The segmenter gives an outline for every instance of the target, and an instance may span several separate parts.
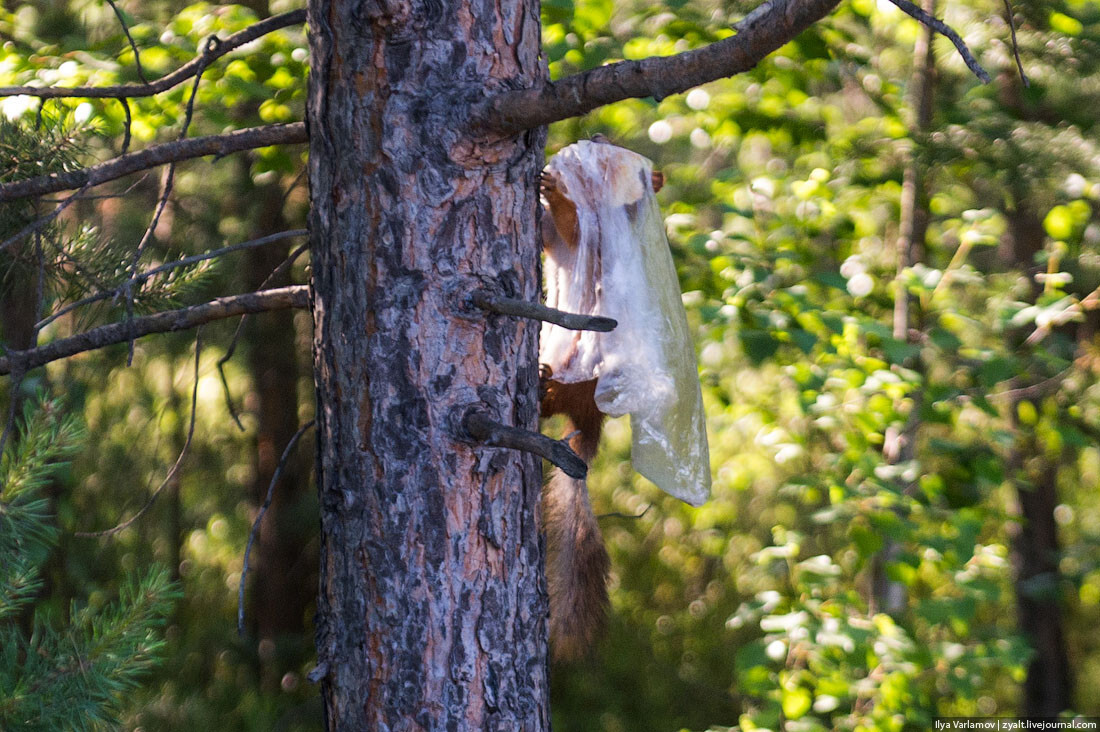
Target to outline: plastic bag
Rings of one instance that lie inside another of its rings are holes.
[[[544,322],[540,342],[540,362],[550,367],[553,380],[567,384],[597,378],[595,397],[598,409],[611,416],[630,414],[633,437],[632,460],[635,469],[668,493],[692,505],[701,505],[709,496],[711,482],[705,420],[695,357],[662,219],[653,190],[651,161],[633,152],[604,142],[581,141],[565,148],[552,158],[547,169],[558,191],[575,205],[577,217],[561,221],[550,200],[557,229],[574,228],[565,238],[576,241],[576,246],[556,236],[545,242],[544,274],[547,305],[566,311],[614,318],[619,324],[612,332],[572,331]]]

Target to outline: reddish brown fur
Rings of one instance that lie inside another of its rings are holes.
[[[579,236],[579,230],[578,217],[575,204],[559,186],[553,175],[544,171],[541,176],[540,183],[540,190],[549,205],[549,211],[553,220],[555,228],[562,239],[571,247],[576,248]]]
[[[546,572],[549,584],[551,641],[555,658],[560,660],[581,658],[590,648],[604,627],[609,602],[606,584],[610,561],[589,500],[586,482],[569,477],[555,468],[544,492],[544,523],[548,547]],[[594,401],[596,379],[568,384],[552,380],[552,373],[542,376],[541,414],[544,418],[559,414],[565,415],[569,423],[567,431],[576,433],[570,439],[570,447],[589,464],[597,452],[604,417]],[[578,246],[579,230],[576,206],[551,174],[544,172],[541,178],[541,191],[548,205],[553,227],[544,226],[543,237],[549,247],[555,235],[570,248]],[[659,171],[653,171],[650,183],[656,193],[664,185],[664,175]],[[610,142],[597,135],[592,141]]]
[[[557,660],[576,659],[586,653],[601,632],[606,618],[608,599],[606,584],[610,563],[598,525],[590,504],[584,479],[573,479],[555,468],[544,492],[544,526],[547,535],[548,553],[546,570],[550,597],[550,628],[553,653]],[[542,417],[564,414],[569,422],[568,431],[575,432],[569,444],[586,462],[590,462],[597,449],[604,415],[597,409],[594,399],[595,380],[569,384],[544,380],[545,393],[542,402]]]

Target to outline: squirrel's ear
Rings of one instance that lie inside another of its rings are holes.
[[[652,186],[654,193],[659,192],[665,183],[665,178],[663,172],[654,170],[651,175]]]

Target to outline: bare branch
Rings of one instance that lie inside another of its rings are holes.
[[[162,482],[150,496],[145,503],[134,515],[109,529],[95,532],[74,532],[75,536],[83,538],[98,538],[112,536],[126,529],[143,516],[155,502],[165,487],[177,476],[190,447],[194,433],[196,414],[200,359],[202,347],[200,330],[196,332],[194,375],[194,381],[191,400],[191,411],[188,431],[185,442],[175,462]]]
[[[122,12],[114,0],[106,0],[114,12],[134,54],[136,70],[139,77],[144,84],[148,86],[148,81],[141,63],[140,54],[136,44],[131,34]]]
[[[99,98],[147,97],[166,91],[194,76],[204,67],[233,50],[270,32],[306,21],[306,9],[289,12],[260,21],[216,43],[213,48],[205,47],[202,54],[175,71],[148,84],[132,84],[98,87],[36,87],[30,86],[0,87],[0,96],[28,95],[45,99],[62,97]]]
[[[84,187],[96,186],[127,175],[168,163],[211,155],[222,156],[241,151],[274,145],[303,143],[308,140],[304,122],[248,128],[224,134],[184,139],[152,146],[84,169],[15,181],[0,185],[0,202],[14,200]]]
[[[583,479],[587,473],[587,465],[568,445],[565,440],[556,440],[540,433],[498,423],[481,411],[474,410],[467,413],[462,420],[462,427],[474,438],[487,446],[510,448],[532,453],[545,459],[560,468],[567,475],[576,479]]]
[[[1024,70],[1019,50],[1017,38],[1017,31],[1013,11],[1010,0],[1004,0],[1006,16],[1010,28],[1012,48],[1015,60],[1022,84],[1025,88],[1030,87],[1030,81]]]
[[[471,116],[473,124],[484,129],[509,134],[584,114],[600,106],[630,98],[652,97],[658,100],[720,78],[729,77],[752,69],[764,58],[832,11],[839,0],[771,0],[758,7],[736,26],[737,34],[701,48],[670,56],[614,63],[530,88],[501,92],[475,108]],[[989,76],[976,61],[957,33],[906,0],[891,0],[901,9],[951,39],[967,64],[983,82],[989,82]]]
[[[136,318],[130,321],[104,325],[76,335],[23,351],[11,351],[0,359],[0,375],[16,372],[25,372],[33,368],[80,353],[119,343],[125,343],[130,339],[156,333],[186,330],[208,322],[244,314],[294,308],[307,308],[309,303],[308,285],[297,285],[220,298],[209,302],[177,310],[166,311]]]
[[[1002,391],[988,394],[988,399],[1008,399],[1014,402],[1027,400],[1031,401],[1041,399],[1058,391],[1065,380],[1075,369],[1071,366],[1050,377],[1029,385],[1015,387]],[[1015,383],[1019,378],[1015,378],[1009,383]]]
[[[609,512],[596,515],[596,519],[613,518],[619,518],[631,520],[639,520],[645,516],[653,506],[653,503],[645,505],[647,506],[639,513],[635,514],[625,514],[621,512]]]
[[[124,115],[124,135],[120,153],[124,155],[128,153],[131,140],[132,124],[132,114],[128,99],[120,96],[119,101],[123,109]]]
[[[249,570],[249,562],[250,552],[264,516],[272,501],[275,487],[295,446],[304,433],[315,424],[315,420],[311,419],[300,427],[288,442],[279,460],[268,487],[264,501],[251,528],[244,555],[238,591],[238,612],[237,627],[239,636],[244,636],[244,599],[247,575]]]
[[[171,163],[165,168],[161,182],[161,192],[153,216],[135,250],[128,270],[130,275],[122,286],[125,297],[126,322],[132,321],[134,312],[134,304],[133,287],[131,282],[136,274],[140,258],[146,246],[151,239],[170,198],[174,180],[175,163]],[[128,345],[127,367],[132,365],[134,350],[134,340],[131,336]],[[196,82],[200,79],[201,75],[196,77]],[[184,139],[182,134],[178,139]]]
[[[475,125],[505,134],[513,133],[584,114],[602,105],[637,97],[652,97],[658,100],[708,82],[750,70],[764,58],[832,11],[839,0],[771,0],[752,11],[737,27],[736,35],[697,49],[666,57],[618,62],[526,89],[503,92],[489,99],[473,112],[472,119]]]
[[[500,314],[526,318],[552,323],[571,330],[587,330],[601,332],[609,332],[619,324],[612,318],[569,313],[540,304],[518,299],[495,295],[485,290],[477,290],[471,294],[471,300],[479,308]]]
[[[984,83],[989,83],[991,79],[989,75],[974,57],[960,36],[950,27],[908,0],[890,0],[890,2],[912,18],[934,30],[949,39],[954,45],[969,69]]]
[[[224,368],[226,364],[233,356],[249,314],[245,314],[239,321],[229,346],[217,363],[217,367],[222,384],[227,409],[236,424],[241,431],[245,430],[234,404],[232,398]],[[285,260],[276,267],[263,281],[260,285],[260,289],[264,288],[290,268],[301,254],[309,248],[308,240],[290,253]]]
[[[1080,301],[1072,303],[1062,310],[1052,316],[1043,324],[1038,326],[1035,331],[1030,334],[1025,341],[1025,345],[1035,345],[1043,340],[1057,327],[1074,320],[1080,319],[1085,312],[1094,310],[1100,307],[1100,288],[1096,288]]]

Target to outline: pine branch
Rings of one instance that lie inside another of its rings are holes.
[[[273,31],[306,21],[306,9],[289,12],[260,21],[224,39],[218,39],[214,35],[215,42],[204,44],[204,52],[175,71],[150,83],[95,87],[34,87],[28,86],[0,87],[0,97],[22,95],[34,96],[42,99],[59,98],[114,98],[121,99],[151,96],[168,90],[193,77],[209,64],[239,47]]]
[[[530,88],[503,92],[489,99],[474,110],[471,118],[474,125],[488,131],[509,134],[582,115],[600,106],[630,98],[651,97],[658,101],[672,94],[681,93],[702,84],[748,71],[769,55],[828,14],[838,5],[838,0],[772,0],[758,7],[736,26],[736,35],[697,49],[670,56],[614,63]],[[967,64],[984,83],[990,79],[959,36],[946,25],[916,8],[914,17],[951,39]],[[906,0],[890,0],[912,16],[914,6]]]
[[[236,152],[274,145],[302,143],[308,140],[304,122],[248,128],[224,134],[184,139],[152,146],[84,169],[30,178],[0,185],[0,202],[9,201],[63,191],[100,185],[124,176],[168,163],[212,155],[220,157]]]
[[[154,333],[186,330],[208,322],[244,314],[295,308],[306,308],[309,304],[308,285],[297,285],[220,298],[183,309],[167,311],[98,327],[77,335],[24,351],[12,351],[0,359],[0,375],[19,371],[24,372],[47,363]]]
[[[50,504],[41,491],[49,478],[78,447],[82,433],[75,421],[63,415],[56,401],[30,400],[24,406],[20,437],[0,458],[0,556],[5,559],[0,564],[0,621],[9,619],[23,606],[34,599],[34,592],[40,584],[40,568],[37,561],[46,556],[45,551],[56,542],[57,529],[50,520]]]
[[[271,234],[266,236],[168,262],[132,276],[113,289],[100,291],[70,303],[36,323],[36,327],[41,329],[58,318],[80,307],[107,299],[118,297],[125,286],[143,285],[147,280],[159,274],[220,257],[238,251],[263,246],[290,238],[309,235],[307,229],[295,229]]]
[[[180,594],[164,568],[152,568],[141,578],[130,577],[122,587],[117,601],[100,610],[73,607],[71,625],[64,631],[53,630],[36,615],[34,632],[28,641],[19,636],[17,629],[3,629],[0,638],[9,650],[5,677],[0,682],[11,687],[0,701],[0,726],[35,730],[116,728],[124,692],[137,686],[141,676],[157,663],[166,644],[160,631]]]
[[[630,98],[652,97],[658,100],[708,82],[747,71],[835,8],[840,0],[771,0],[752,11],[737,27],[736,35],[697,49],[666,57],[653,57],[637,61],[624,61],[599,67],[552,82],[547,82],[531,88],[504,92],[491,98],[472,113],[475,125],[504,134],[513,133],[584,114],[600,106]]]

